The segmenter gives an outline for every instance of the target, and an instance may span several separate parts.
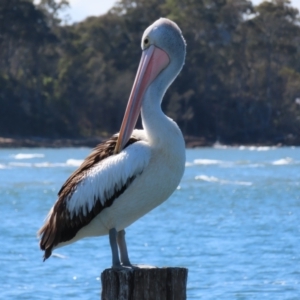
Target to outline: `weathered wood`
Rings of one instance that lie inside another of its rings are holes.
[[[107,269],[102,272],[101,276],[102,288],[101,299],[104,300],[186,300],[186,289],[188,270],[189,269],[176,267],[177,268],[165,267],[167,268],[145,267],[144,266],[137,269],[119,270]]]

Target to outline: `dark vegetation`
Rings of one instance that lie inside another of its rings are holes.
[[[166,94],[163,104],[164,111],[179,124],[185,135],[201,137],[209,142],[218,141],[225,143],[300,144],[300,98],[300,69],[300,23],[298,10],[294,8],[285,0],[273,0],[254,7],[250,1],[241,0],[120,0],[108,14],[98,17],[91,17],[80,23],[72,25],[63,25],[57,13],[68,5],[68,1],[43,0],[36,6],[32,0],[0,0],[0,135],[24,137],[31,136],[52,138],[104,136],[118,131],[140,57],[140,39],[144,29],[159,17],[164,16],[176,21],[182,30],[188,44],[186,64],[181,74]]]

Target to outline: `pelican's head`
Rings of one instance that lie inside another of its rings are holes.
[[[170,83],[175,79],[181,70],[184,63],[186,51],[186,44],[180,29],[175,22],[165,18],[160,18],[147,28],[144,33],[142,38],[141,45],[145,57],[153,48],[154,56],[156,52],[161,53],[156,61],[155,56],[153,59],[153,64],[157,66],[158,69],[162,69],[162,73],[169,73],[168,75],[164,75],[164,77],[171,77],[172,79]],[[165,54],[168,56],[169,60],[163,57]],[[160,57],[163,61],[158,60]],[[163,63],[167,64],[165,67]]]
[[[137,73],[129,99],[120,131],[118,140],[115,149],[115,154],[122,150],[130,137],[135,126],[141,109],[143,98],[149,86],[155,82],[155,88],[159,89],[162,95],[178,75],[184,63],[186,50],[186,43],[178,26],[170,20],[165,18],[160,18],[146,29],[143,35],[141,44],[142,48],[142,55]]]

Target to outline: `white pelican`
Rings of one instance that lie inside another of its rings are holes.
[[[38,233],[41,237],[40,242],[40,248],[45,251],[44,260],[50,256],[53,249],[67,245],[85,237],[98,236],[109,234],[109,238],[112,252],[112,264],[113,268],[132,267],[127,252],[124,229],[167,199],[177,187],[183,175],[185,162],[185,144],[181,131],[175,122],[164,114],[161,109],[162,99],[167,89],[177,76],[182,68],[185,58],[185,41],[179,28],[175,23],[165,18],[161,18],[147,28],[143,35],[141,44],[142,50],[142,56],[119,133],[107,141],[97,146],[81,165],[69,178],[62,187],[58,194],[58,199],[50,211],[44,224]],[[143,130],[134,130],[140,111],[142,116]]]

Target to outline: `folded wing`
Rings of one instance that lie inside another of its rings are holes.
[[[113,152],[116,144],[117,136],[115,136],[106,142],[97,146],[94,150],[85,160],[82,164],[69,178],[62,187],[58,195],[58,199],[50,211],[48,215],[45,223],[38,233],[41,237],[40,244],[41,249],[45,251],[44,259],[46,259],[51,255],[52,249],[60,243],[71,240],[81,228],[89,224],[93,218],[99,214],[103,209],[112,205],[115,199],[121,196],[124,192],[143,171],[149,162],[150,156],[150,151],[146,143],[132,136],[123,150],[118,154],[114,155]]]

